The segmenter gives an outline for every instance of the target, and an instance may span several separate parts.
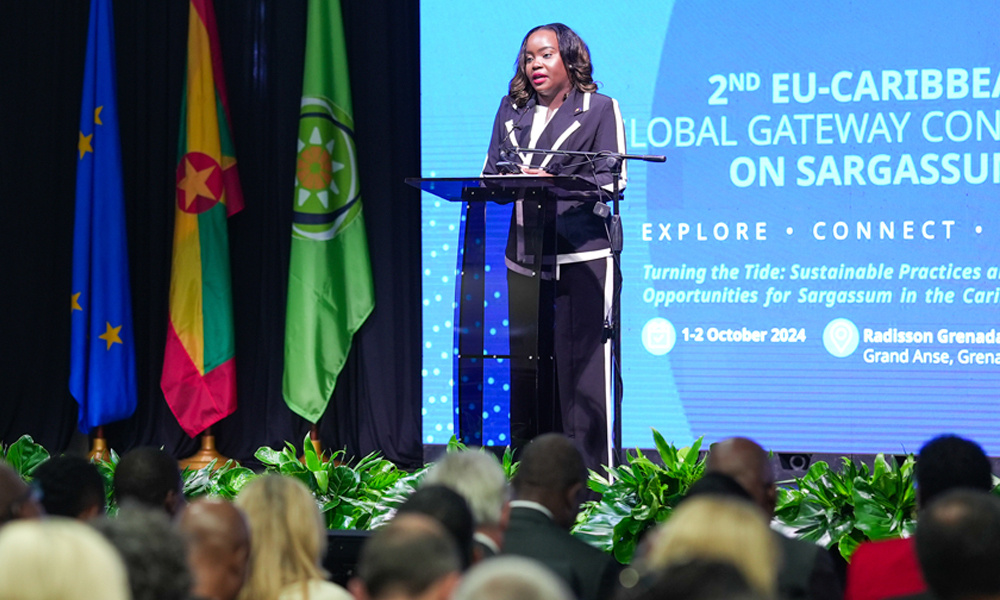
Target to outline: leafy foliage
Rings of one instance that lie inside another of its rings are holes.
[[[793,530],[798,537],[819,543],[829,548],[836,544],[842,556],[847,560],[862,541],[890,538],[912,533],[915,523],[916,496],[913,481],[915,460],[911,454],[900,465],[893,456],[890,462],[880,453],[875,458],[872,470],[865,463],[857,464],[844,456],[840,472],[834,471],[826,462],[820,461],[813,464],[802,478],[795,478],[791,487],[780,486],[775,517],[778,522]]]
[[[114,496],[114,476],[120,457],[113,449],[109,449],[109,456],[108,460],[97,459],[92,461],[103,479],[106,499],[107,510],[109,515],[114,515],[117,511],[117,507]]]
[[[509,444],[505,449],[501,457],[500,462],[502,468],[508,482],[512,480],[516,474],[519,466],[519,461],[514,461],[512,448]],[[446,453],[460,452],[470,450],[467,445],[457,439],[456,435],[452,435],[446,447]],[[486,452],[485,448],[479,447],[477,451]]]
[[[333,529],[369,529],[375,515],[381,513],[380,499],[408,474],[374,452],[364,457],[353,466],[344,462],[346,451],[339,450],[331,454],[318,455],[307,435],[303,443],[303,461],[298,460],[296,448],[290,443],[280,452],[267,447],[260,448],[255,454],[256,458],[267,466],[267,471],[297,478],[305,484],[315,496],[328,528]]]
[[[879,454],[872,467],[843,458],[839,472],[824,462],[815,462],[803,476],[780,485],[775,520],[798,536],[831,547],[836,544],[844,558],[849,558],[860,542],[911,534],[915,525],[914,457],[910,454],[902,463]],[[690,486],[704,473],[704,459],[699,457],[702,437],[689,448],[675,448],[654,429],[652,433],[659,459],[657,463],[637,449],[628,455],[627,464],[607,469],[607,478],[591,471],[587,485],[602,498],[583,504],[573,534],[610,553],[627,565],[643,533],[667,519]],[[255,454],[268,471],[298,478],[313,492],[329,529],[367,529],[382,525],[418,486],[429,465],[409,474],[374,452],[355,462],[346,460],[344,450],[318,455],[308,436],[303,443],[303,459],[291,443],[280,451],[263,446]],[[256,476],[251,470],[231,460],[215,471],[214,465],[182,472],[186,497],[212,496],[232,499]],[[37,466],[49,458],[49,453],[26,434],[7,448],[0,446],[0,456],[28,482]],[[114,513],[113,480],[119,457],[112,449],[109,459],[94,462],[104,479],[110,513]],[[518,465],[509,446],[500,461],[508,480],[516,474]],[[473,451],[452,436],[447,452]]]
[[[384,492],[377,506],[369,527],[374,529],[383,525],[393,516],[395,512],[417,488],[420,482],[432,465],[425,466],[401,478],[389,489]],[[507,445],[501,459],[500,464],[509,482],[516,473],[519,463],[513,460],[513,449]],[[447,453],[471,451],[486,451],[481,448],[470,448],[460,441],[453,434],[448,443],[446,449]]]
[[[385,490],[375,505],[371,521],[368,526],[369,529],[376,529],[388,523],[395,514],[396,510],[400,507],[419,486],[420,482],[431,466],[426,465],[412,473],[406,474],[398,479],[392,486]]]
[[[231,501],[255,475],[252,470],[240,466],[235,460],[230,460],[216,470],[216,460],[201,469],[185,468],[181,473],[183,493],[188,500],[204,496],[224,498]],[[111,448],[108,460],[96,459],[93,462],[104,481],[108,513],[114,515],[117,511],[114,495],[114,475],[121,457]]]
[[[206,496],[223,498],[229,500],[234,500],[241,490],[256,476],[251,469],[240,466],[235,460],[229,460],[216,470],[216,461],[214,460],[203,468],[195,470],[186,467],[181,474],[183,482],[183,492],[186,498],[191,499]]]
[[[519,465],[519,461],[514,461],[512,448],[508,444],[501,458],[501,465],[508,481],[514,480],[513,479],[517,473]]]
[[[31,436],[24,434],[7,448],[0,445],[0,457],[12,467],[23,480],[30,481],[34,471],[39,465],[50,457],[49,452],[39,444],[35,442]]]
[[[608,552],[612,552],[617,560],[623,564],[629,563],[643,534],[656,525],[666,520],[692,484],[699,479],[704,471],[704,458],[699,459],[699,452],[703,438],[699,438],[690,448],[678,448],[666,442],[660,433],[653,428],[653,436],[662,466],[647,458],[638,448],[635,454],[627,457],[628,464],[613,468],[606,468],[610,477],[605,478],[591,470],[588,484],[590,489],[602,495],[600,501],[587,501],[583,506],[573,530],[574,535]]]

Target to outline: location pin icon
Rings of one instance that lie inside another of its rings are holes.
[[[832,344],[837,351],[842,354],[848,347],[851,336],[848,327],[842,323],[836,323],[831,328],[831,332]]]
[[[829,322],[824,329],[823,338],[824,345],[829,353],[834,356],[839,358],[843,358],[852,354],[857,347],[859,341],[859,337],[857,329],[853,322],[845,318],[838,318]]]

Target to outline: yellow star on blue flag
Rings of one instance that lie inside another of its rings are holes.
[[[79,405],[78,426],[85,433],[98,426],[129,417],[135,410],[137,398],[136,374],[124,208],[120,143],[116,99],[113,21],[110,0],[91,0],[78,148],[71,304],[71,363],[69,388]]]

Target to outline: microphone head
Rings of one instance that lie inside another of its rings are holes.
[[[508,161],[500,161],[496,163],[497,170],[502,174],[515,174],[519,172],[519,168],[515,163]]]

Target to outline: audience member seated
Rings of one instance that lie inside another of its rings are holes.
[[[912,538],[862,543],[852,556],[847,573],[846,600],[880,600],[924,591],[926,587],[918,562]],[[951,435],[943,435],[935,438],[926,443],[920,451],[915,465],[915,476],[918,508],[928,505],[936,496],[953,489],[962,488],[989,491],[992,486],[991,466],[983,451],[975,442]]]
[[[621,600],[764,600],[769,597],[756,593],[739,569],[731,563],[700,559],[675,563],[658,572],[648,585],[634,588],[621,596]]]
[[[176,460],[162,450],[150,447],[140,447],[129,452],[121,458],[116,468],[114,478],[115,498],[119,506],[135,503],[163,510],[172,517],[179,513],[185,502],[182,489],[182,481]]]
[[[916,552],[927,584],[933,595],[921,596],[947,600],[1000,600],[1000,510],[1000,500],[991,494],[970,490],[954,490],[938,497],[922,512],[915,536]]]
[[[835,571],[833,561],[825,549],[813,543],[776,533],[782,555],[778,576],[778,593],[786,600],[840,600],[843,596],[843,587]],[[777,496],[777,490],[771,465],[766,450],[750,439],[737,437],[723,440],[711,446],[706,465],[706,473],[728,475],[742,487],[768,520],[773,519]]]
[[[396,516],[388,525],[375,531],[362,548],[356,576],[348,583],[355,600],[449,600],[460,578],[461,561],[457,547],[452,538],[436,520],[425,515],[411,513]]]
[[[40,517],[44,512],[39,499],[40,494],[37,488],[27,485],[13,469],[0,461],[0,528],[9,522],[20,519],[32,519]]]
[[[234,600],[245,582],[247,576],[250,554],[250,537],[249,526],[243,513],[230,502],[218,499],[204,499],[193,502],[182,512],[178,525],[187,542],[188,566],[194,580],[191,592],[192,600]]]
[[[313,496],[304,484],[293,478],[279,475],[266,475],[253,480],[239,494],[235,504],[245,512],[250,527],[251,561],[249,576],[238,597],[243,600],[350,600],[350,594],[343,588],[326,580],[326,574],[320,566],[327,543],[326,528]]]
[[[413,513],[423,514],[437,520],[451,536],[459,552],[462,563],[462,571],[469,567],[472,559],[474,523],[472,514],[464,498],[452,489],[442,485],[423,485],[411,495],[398,509],[397,515]]]
[[[510,504],[510,518],[504,540],[503,553],[527,557],[541,562],[564,580],[577,597],[583,600],[603,600],[612,597],[617,589],[619,566],[611,556],[572,536],[569,532],[575,521],[586,480],[586,472],[581,454],[569,439],[562,435],[553,433],[538,436],[524,448],[518,470],[513,481],[515,499]]]
[[[121,508],[116,517],[93,520],[93,524],[111,543],[118,551],[124,561],[133,600],[185,600],[190,592],[191,578],[187,567],[185,542],[180,533],[174,529],[168,517],[162,510],[132,504]]]
[[[573,595],[564,582],[549,570],[535,561],[518,556],[501,556],[476,565],[466,573],[451,600],[573,600]]]
[[[71,519],[53,518],[12,523],[0,529],[0,599],[9,600],[130,600],[129,588],[124,564],[115,549],[91,527]]]
[[[692,498],[708,495],[713,496],[722,496],[742,500],[751,503],[755,503],[753,499],[743,486],[735,479],[723,473],[708,472],[691,485],[681,502],[685,502]]]
[[[472,513],[475,525],[473,548],[473,563],[500,553],[509,514],[508,509],[509,487],[502,467],[493,455],[484,451],[463,451],[448,453],[435,464],[424,477],[422,485],[438,484],[448,486],[464,497]]]
[[[668,520],[653,532],[643,569],[648,573],[656,573],[669,566],[695,560],[721,561],[733,564],[743,575],[756,593],[769,597],[775,595],[780,552],[778,542],[764,517],[756,507],[748,501],[715,495],[704,495],[686,499],[673,512]]]
[[[41,501],[47,514],[68,517],[84,521],[99,517],[105,513],[106,495],[103,479],[96,467],[89,460],[74,456],[62,456],[52,458],[39,465],[32,475],[41,492]]]

